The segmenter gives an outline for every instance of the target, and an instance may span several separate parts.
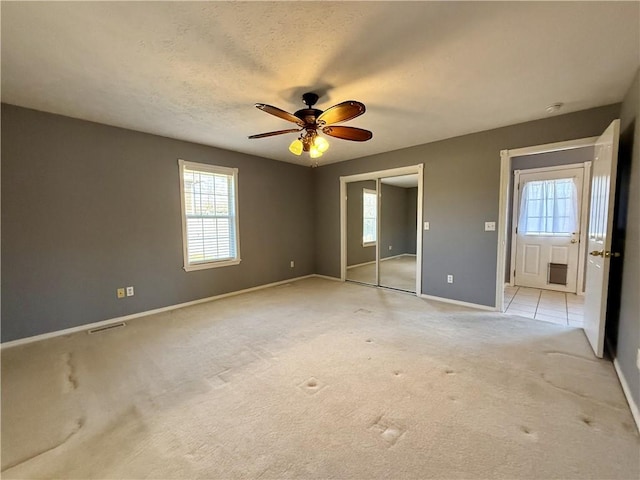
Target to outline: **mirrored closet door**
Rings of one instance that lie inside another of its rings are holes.
[[[379,285],[390,288],[411,292],[415,292],[416,286],[416,242],[418,190],[418,174],[391,177],[380,178],[379,239]]]
[[[378,228],[377,223],[377,179],[347,183],[347,263],[346,280],[373,285],[378,285],[377,274],[377,244],[376,240]]]
[[[418,212],[418,174],[409,174],[346,182],[346,280],[410,292],[416,292],[416,264]]]

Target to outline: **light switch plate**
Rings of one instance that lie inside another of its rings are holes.
[[[496,226],[495,222],[485,222],[485,231],[494,231],[496,230]]]
[[[427,222],[424,222],[424,229],[425,231],[430,229],[430,225],[429,222],[425,221]]]

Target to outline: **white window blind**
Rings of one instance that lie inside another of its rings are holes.
[[[182,203],[184,257],[184,267],[187,271],[235,264],[239,263],[237,201],[237,169],[188,162],[180,160]]]
[[[375,190],[363,189],[363,246],[371,245],[375,245],[377,234],[377,194]]]
[[[578,223],[577,212],[577,189],[572,178],[554,180],[534,181],[525,183],[522,191],[520,212],[518,226],[518,233],[528,235],[568,235],[575,232]]]

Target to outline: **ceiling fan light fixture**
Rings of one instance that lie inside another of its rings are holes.
[[[322,137],[318,136],[316,136],[314,140],[314,145],[317,150],[322,153],[326,152],[327,151],[329,147],[329,142],[328,144],[327,140]]]
[[[289,151],[294,154],[300,156],[303,150],[303,144],[301,140],[300,139],[295,139],[290,145],[289,147]]]
[[[309,150],[309,154],[311,158],[318,158],[322,156],[324,154],[314,145],[312,145]]]

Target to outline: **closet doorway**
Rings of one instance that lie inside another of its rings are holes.
[[[340,178],[341,204],[341,280],[421,294],[422,198],[422,164],[413,166],[349,176]]]

